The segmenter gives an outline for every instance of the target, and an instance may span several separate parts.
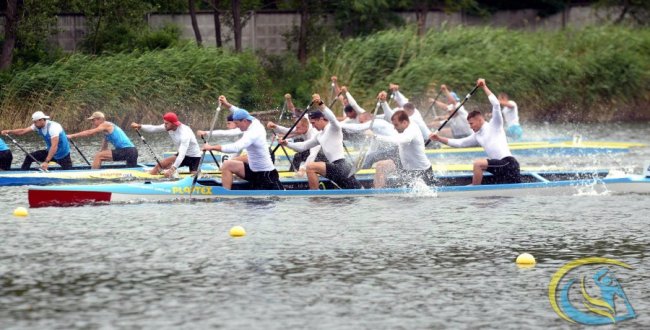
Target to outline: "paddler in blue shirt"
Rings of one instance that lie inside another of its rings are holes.
[[[96,111],[86,120],[91,120],[94,128],[72,134],[66,135],[70,139],[91,136],[100,133],[104,133],[104,138],[100,150],[95,156],[92,165],[92,169],[99,169],[103,161],[126,161],[127,167],[136,167],[137,163],[138,153],[137,149],[121,128],[111,122],[106,121],[105,116],[102,112]],[[110,142],[116,149],[109,149],[108,146]]]
[[[49,120],[51,118],[45,115],[42,111],[38,111],[32,114],[32,120],[33,124],[29,127],[9,130],[4,130],[0,133],[4,135],[10,134],[21,135],[34,131],[43,138],[46,144],[46,149],[36,151],[31,153],[31,157],[27,155],[20,169],[25,171],[29,169],[33,161],[32,157],[41,163],[40,168],[44,170],[48,169],[50,160],[57,163],[65,170],[72,169],[72,162],[70,156],[70,148],[68,139],[65,132],[59,123]]]
[[[4,139],[0,138],[0,170],[6,170],[4,171],[10,170],[11,165],[13,158],[12,152],[11,151],[7,145],[3,140]]]

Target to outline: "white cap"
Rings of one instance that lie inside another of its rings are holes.
[[[50,117],[45,115],[42,111],[38,111],[34,113],[33,113],[32,117],[32,121],[36,121],[42,119],[49,119]]]

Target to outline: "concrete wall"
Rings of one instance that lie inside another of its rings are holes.
[[[597,12],[590,7],[582,7],[576,6],[563,13],[559,13],[549,17],[539,18],[535,10],[500,11],[487,18],[481,18],[469,16],[458,13],[428,12],[426,23],[427,29],[462,25],[473,26],[480,26],[487,25],[491,26],[530,30],[545,29],[558,29],[564,26],[581,27],[600,23],[607,13]],[[300,17],[298,13],[288,12],[259,12],[251,13],[243,28],[242,35],[242,46],[247,49],[264,50],[269,53],[279,53],[287,49],[284,35],[294,27],[299,25]],[[66,51],[74,51],[86,33],[85,20],[83,16],[77,15],[61,15],[58,19],[58,28],[60,32],[52,39]],[[168,23],[173,23],[180,27],[183,39],[195,39],[189,14],[175,15],[168,15],[152,14],[147,17],[150,26],[157,28],[161,27]],[[197,13],[197,19],[204,46],[216,46],[214,22],[212,13]],[[232,30],[224,22],[223,16],[221,30],[223,43],[230,48],[234,46]],[[413,23],[417,20],[414,12],[404,12],[399,15],[408,23]],[[5,24],[0,24],[0,34],[2,29]]]

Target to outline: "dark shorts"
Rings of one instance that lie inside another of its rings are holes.
[[[0,151],[0,170],[10,170],[13,157],[11,150],[2,150],[4,151]]]
[[[127,167],[136,167],[137,163],[138,153],[137,148],[133,147],[128,147],[126,148],[112,149],[112,157],[113,161],[126,161]]]
[[[284,190],[282,183],[280,181],[278,172],[275,169],[271,171],[263,171],[255,172],[251,170],[248,163],[244,163],[245,173],[244,179],[249,182],[250,186],[252,190]]]
[[[21,167],[21,170],[25,171],[29,170],[33,162],[32,156],[39,162],[44,162],[48,154],[48,150],[39,150],[31,153],[30,154],[32,157],[26,156],[26,157]],[[69,152],[67,155],[59,159],[52,159],[52,161],[58,163],[63,170],[68,170],[72,169],[72,161]]]
[[[494,159],[488,159],[488,165],[487,172],[491,173],[495,178],[495,183],[499,184],[506,183],[521,183],[520,170],[519,164],[515,158],[510,156],[511,157],[506,157],[500,160]]]
[[[187,166],[188,167],[190,172],[194,172],[197,171],[201,160],[201,157],[193,157],[185,156],[183,160],[180,164],[179,167]],[[175,155],[178,156],[178,154]]]
[[[413,183],[418,179],[423,180],[425,184],[430,185],[435,183],[436,179],[431,167],[427,168],[429,169],[423,170],[410,170],[400,169],[396,171],[397,181],[398,185],[409,185]]]
[[[298,170],[301,163],[306,161],[310,155],[310,150],[304,150],[306,151],[299,152],[295,154],[292,160],[292,165],[296,171]],[[323,153],[321,148],[318,153],[314,160],[316,162],[327,162],[327,159]]]
[[[354,175],[350,176],[350,174],[353,170],[351,165],[344,159],[340,159],[333,162],[326,162],[326,173],[325,177],[327,178],[336,184],[342,189],[361,189],[362,187],[360,183],[356,179]]]

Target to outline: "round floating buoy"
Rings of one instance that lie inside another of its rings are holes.
[[[230,230],[229,232],[230,236],[235,237],[241,237],[246,235],[245,229],[243,227],[239,226],[233,226]]]
[[[13,215],[19,217],[25,217],[29,215],[27,209],[23,207],[18,207],[13,211]]]
[[[527,253],[521,253],[516,259],[516,264],[519,266],[527,267],[531,267],[535,265],[536,264],[536,260],[535,259],[531,254]]]

